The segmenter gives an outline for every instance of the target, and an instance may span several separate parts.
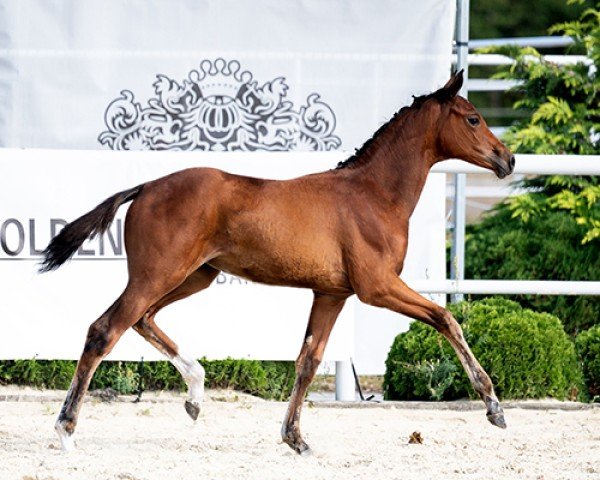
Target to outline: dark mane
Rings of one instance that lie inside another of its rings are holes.
[[[413,96],[413,103],[409,106],[404,106],[391,117],[392,118],[379,127],[377,131],[358,149],[355,152],[352,156],[345,160],[338,163],[335,169],[352,168],[357,166],[361,157],[371,146],[376,138],[380,136],[390,125],[407,113],[412,110],[418,109],[428,100],[433,98],[441,102],[449,100],[450,99],[443,88],[429,94],[418,96]]]

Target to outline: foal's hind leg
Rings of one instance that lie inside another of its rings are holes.
[[[146,312],[146,314],[132,327],[142,336],[169,359],[181,374],[187,384],[189,397],[185,404],[186,411],[193,420],[197,420],[204,395],[204,384],[205,372],[200,363],[191,356],[184,354],[174,342],[156,325],[154,318],[158,311],[171,303],[189,296],[208,287],[220,272],[206,264],[192,274],[178,287],[166,295]]]
[[[368,287],[360,289],[359,298],[364,302],[372,305],[386,308],[422,321],[433,327],[445,337],[454,349],[467,374],[474,389],[486,404],[488,420],[494,425],[502,428],[506,428],[503,411],[495,394],[491,379],[481,366],[473,354],[464,338],[462,330],[460,326],[449,311],[426,299],[408,287],[404,282],[394,275],[376,283],[370,281]]]
[[[89,328],[84,349],[79,361],[69,390],[57,420],[55,427],[61,441],[63,450],[69,450],[73,447],[72,438],[76,425],[82,402],[94,372],[102,360],[112,349],[125,330],[131,326],[131,318],[139,318],[148,307],[141,298],[139,300],[128,288],[119,299],[97,320]]]
[[[337,318],[344,305],[346,297],[339,297],[322,295],[315,292],[315,295],[303,345],[300,353],[296,362],[296,379],[286,414],[283,423],[281,432],[283,441],[299,454],[309,453],[310,448],[302,438],[299,425],[302,406],[307,389],[314,376],[321,361],[329,336]]]
[[[89,328],[83,352],[78,363],[70,388],[57,420],[55,427],[61,441],[63,451],[73,448],[72,435],[75,429],[82,402],[94,372],[102,360],[112,349],[123,333],[141,318],[151,305],[167,291],[171,290],[177,286],[183,279],[177,275],[170,277],[164,277],[162,282],[153,284],[129,283],[126,289],[116,302],[97,320]]]

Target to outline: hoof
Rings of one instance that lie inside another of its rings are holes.
[[[306,443],[302,442],[302,444],[297,448],[299,449],[294,449],[300,456],[304,457],[308,457],[312,456],[312,451],[310,448]]]
[[[61,450],[66,453],[75,450],[75,445],[73,439],[72,433],[69,433],[61,422],[57,422],[55,425],[55,431],[57,432],[61,445]]]
[[[493,425],[503,429],[507,428],[506,422],[505,422],[503,410],[498,401],[494,399],[488,399],[486,402],[488,409],[486,415],[489,422]]]
[[[507,428],[507,425],[505,421],[503,412],[497,412],[499,413],[495,413],[491,414],[489,413],[486,415],[488,420],[491,424],[500,428],[505,429]]]
[[[186,400],[185,403],[185,409],[187,413],[192,419],[192,420],[196,421],[199,415],[200,411],[200,406],[198,402]]]
[[[293,443],[286,441],[285,441],[296,453],[303,457],[308,457],[312,455],[312,451],[308,445],[302,440]]]
[[[304,457],[312,456],[312,451],[307,444],[299,435],[295,435],[292,433],[283,436],[283,441],[298,454]]]

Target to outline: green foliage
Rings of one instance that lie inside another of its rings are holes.
[[[544,176],[526,179],[516,184],[527,193],[508,198],[494,209],[479,224],[468,227],[466,243],[466,277],[479,279],[598,280],[600,273],[600,176]],[[600,14],[597,9],[588,8],[578,20],[554,26],[552,32],[570,35],[575,41],[574,52],[587,56],[588,61],[569,65],[559,65],[546,61],[534,48],[503,47],[486,49],[488,52],[501,53],[512,57],[516,62],[499,73],[500,78],[519,79],[523,83],[512,92],[520,98],[514,105],[523,115],[511,128],[504,140],[517,153],[560,154],[600,154]],[[514,296],[523,306],[552,313],[563,320],[567,333],[574,334],[600,322],[600,298],[581,296],[541,296]]]
[[[568,153],[586,155],[597,154],[600,149],[598,134],[600,130],[600,78],[597,70],[600,65],[600,24],[583,20],[560,26],[566,34],[568,25],[576,26],[580,31],[580,36],[573,36],[575,43],[574,48],[581,50],[588,60],[566,65],[560,65],[546,60],[538,51],[531,47],[523,48],[513,46],[491,47],[481,51],[488,53],[496,53],[508,56],[514,60],[513,64],[503,68],[495,77],[515,80],[519,80],[521,84],[511,90],[519,99],[514,103],[514,108],[523,114],[508,131],[504,138],[508,145],[520,153],[555,154]],[[598,11],[588,10],[585,19],[593,12],[598,16]]]
[[[511,218],[513,213],[506,202],[498,206],[478,224],[468,226],[465,247],[465,274],[467,278],[482,279],[563,280],[598,280],[600,272],[600,242],[591,242],[581,245],[580,240],[584,234],[585,227],[577,223],[576,219],[564,211],[549,211],[531,221],[524,222]],[[515,295],[507,297],[516,300],[523,306],[538,311],[545,311],[562,319],[567,332],[573,335],[600,322],[600,298],[595,296]]]
[[[493,38],[516,37],[546,35],[547,27],[558,21],[573,20],[579,16],[583,8],[578,5],[570,6],[563,0],[537,0],[525,2],[516,2],[512,0],[480,0],[470,2],[470,37],[475,38]]]
[[[137,363],[133,362],[125,362],[118,361],[114,362],[102,362],[97,369],[90,384],[91,390],[100,389],[111,388],[119,393],[126,394],[134,393],[138,388],[140,380],[140,370]]]
[[[499,298],[491,298],[476,302],[464,302],[451,306],[451,310],[463,328],[464,334],[475,355],[494,382],[496,392],[500,398],[536,398],[547,397],[575,399],[582,389],[582,378],[573,343],[565,333],[559,319],[551,315],[523,309],[518,303]],[[467,396],[476,397],[456,356],[447,341],[430,327],[414,321],[408,331],[397,336],[388,355],[384,380],[385,398],[396,399],[449,400]]]
[[[14,360],[10,361],[0,361],[0,384],[9,384],[39,386],[52,389],[68,389],[75,370],[76,362],[60,360],[56,360],[51,362],[32,360]]]
[[[589,8],[584,10],[579,20],[558,24],[551,28],[551,32],[570,36],[574,41],[573,51],[586,56],[588,60],[568,65],[560,65],[547,61],[535,48],[520,48],[512,46],[487,48],[484,52],[504,54],[514,59],[514,63],[498,72],[497,77],[521,80],[521,84],[512,90],[520,98],[513,106],[523,114],[505,134],[504,139],[509,147],[518,153],[596,155],[600,153],[600,10]],[[540,192],[534,191],[510,198],[507,204],[514,218],[526,223],[553,211],[565,211],[571,214],[578,224],[584,227],[581,242],[586,243],[600,239],[600,180],[596,177],[577,177],[573,178],[554,176],[545,179],[545,186],[563,186],[550,193],[545,188]],[[524,182],[519,186],[527,188],[528,184]]]
[[[288,398],[294,383],[295,371],[293,362],[238,360],[229,359],[209,361],[202,358],[201,362],[206,371],[206,387],[211,388],[231,388],[269,399],[284,400]],[[0,384],[13,384],[55,389],[68,389],[75,370],[76,361],[49,360],[26,360],[0,361]],[[138,362],[107,362],[101,363],[95,373],[90,386],[90,390],[110,388],[122,394],[130,394],[136,392],[140,383],[141,368]],[[171,363],[164,361],[144,363],[142,379],[144,388],[148,390],[185,390],[186,386],[184,380]]]
[[[512,213],[512,218],[527,223],[555,211],[566,211],[571,215],[575,222],[583,227],[581,243],[585,244],[594,240],[600,240],[600,177],[578,177],[550,176],[545,179],[545,186],[558,185],[563,185],[562,189],[550,195],[547,189],[540,191],[535,191],[507,198],[505,204]],[[530,188],[531,181],[525,180],[519,183],[522,188]]]
[[[232,388],[265,398],[280,400],[284,400],[288,398],[294,383],[295,375],[294,362],[284,362],[240,360],[227,359],[208,362],[203,362],[207,378],[213,388]]]
[[[431,399],[438,401],[442,400],[445,393],[452,384],[454,380],[457,370],[456,365],[446,357],[430,361],[424,360],[414,364],[406,363],[404,366],[415,380],[414,389],[414,394],[419,397],[431,397]]]
[[[454,380],[462,368],[448,342],[432,328],[420,322],[411,322],[408,332],[398,335],[392,345],[386,361],[386,368],[384,376],[384,394],[386,399],[407,400],[437,400],[457,398],[463,395],[463,390],[454,388]]]
[[[578,335],[576,342],[576,348],[582,363],[584,379],[587,386],[590,397],[595,401],[600,401],[600,324]]]
[[[492,309],[478,310],[476,304],[469,314],[469,318],[465,323],[466,337],[470,340],[473,351],[483,366],[488,370],[499,396],[505,398],[538,398],[548,396],[561,399],[575,399],[582,386],[581,375],[573,343],[567,336],[559,319],[547,313],[540,313],[514,306],[514,310],[500,313]]]

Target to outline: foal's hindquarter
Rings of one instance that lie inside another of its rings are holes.
[[[70,447],[81,403],[95,369],[126,330],[132,327],[170,359],[187,381],[190,396],[185,405],[187,413],[196,420],[203,394],[204,371],[197,361],[179,351],[177,346],[153,321],[158,310],[209,286],[220,270],[257,282],[313,289],[314,298],[306,333],[296,365],[296,380],[282,428],[282,440],[299,453],[310,451],[300,432],[300,415],[305,394],[321,360],[329,335],[347,298],[355,292],[362,302],[396,311],[431,325],[450,342],[466,371],[475,390],[486,403],[489,422],[504,428],[504,417],[490,379],[471,352],[456,321],[448,311],[417,294],[399,278],[407,246],[408,222],[433,163],[453,156],[506,173],[514,167],[512,155],[486,128],[476,136],[466,122],[458,123],[454,132],[438,118],[450,123],[454,115],[462,122],[464,118],[450,109],[460,107],[472,116],[475,111],[466,100],[453,99],[460,86],[454,76],[451,82],[381,129],[343,168],[286,181],[264,180],[238,176],[211,169],[188,169],[114,196],[113,209],[135,197],[126,217],[125,239],[128,256],[129,281],[122,295],[89,329],[87,340],[70,389],[56,424],[64,448]],[[458,134],[471,140],[474,153],[464,150],[468,142],[452,147],[451,139]],[[449,94],[434,97],[454,80]]]

